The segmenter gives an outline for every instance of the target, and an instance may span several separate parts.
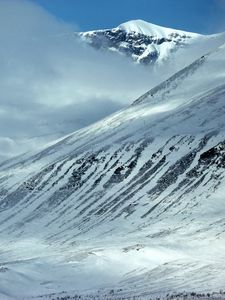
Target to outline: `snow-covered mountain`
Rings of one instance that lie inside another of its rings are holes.
[[[135,101],[133,105],[101,121],[72,134],[35,153],[27,154],[4,163],[0,167],[0,291],[1,299],[18,299],[41,295],[45,298],[82,297],[86,299],[129,299],[134,296],[144,299],[161,296],[175,292],[207,292],[218,291],[224,288],[225,234],[224,206],[225,180],[225,44],[217,49],[201,57],[185,68]]]
[[[211,47],[215,42],[217,46],[221,43],[221,39],[224,43],[225,39],[224,33],[210,36],[168,28],[149,23],[142,20],[133,20],[122,24],[117,27],[112,29],[89,31],[80,33],[81,38],[97,49],[109,50],[117,53],[124,54],[131,58],[135,61],[146,64],[161,64],[169,59],[170,57],[175,55],[176,60],[177,53],[185,49],[189,50],[195,49],[197,56],[201,50],[202,54]]]
[[[161,27],[142,21],[130,21],[110,30],[103,30],[77,34],[85,41],[75,37],[72,29],[67,34],[46,36],[41,33],[40,38],[32,38],[39,35],[34,29],[24,45],[26,39],[24,30],[18,26],[17,39],[12,39],[10,34],[5,36],[3,25],[1,34],[2,42],[5,46],[0,49],[0,60],[2,64],[0,70],[0,88],[1,92],[0,101],[0,162],[4,160],[31,150],[36,149],[37,145],[43,145],[88,125],[132,103],[134,99],[155,86],[206,53],[225,43],[225,34],[206,36]],[[153,63],[146,67],[133,61]],[[93,45],[97,44],[100,50],[96,50],[88,45]],[[18,116],[12,120],[13,111]],[[125,58],[124,53],[130,58]],[[26,45],[26,53],[23,49]]]

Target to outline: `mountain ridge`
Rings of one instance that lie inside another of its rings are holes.
[[[131,20],[124,22],[113,28],[109,28],[101,29],[86,31],[87,32],[92,32],[110,30],[115,30],[119,28],[123,29],[128,32],[134,32],[152,36],[154,31],[157,33],[159,33],[158,36],[161,37],[165,36],[166,31],[178,33],[186,35],[189,34],[194,36],[203,35],[203,34],[187,31],[163,26],[148,22],[141,19],[133,19],[135,20]]]
[[[210,35],[206,35],[180,30],[168,28],[157,25],[141,20],[132,20],[121,24],[113,29],[95,30],[79,33],[83,41],[85,41],[95,48],[118,53],[130,57],[136,62],[148,65],[161,64],[169,59],[173,54],[178,52],[182,49],[189,48],[205,42],[210,39],[210,43],[218,39],[217,46],[220,42],[220,38],[225,43],[225,33],[222,33]],[[206,54],[203,52],[208,52],[207,50],[202,50],[201,55]]]

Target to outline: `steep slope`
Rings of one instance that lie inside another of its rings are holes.
[[[195,54],[200,56],[214,47],[215,48],[225,42],[225,34],[209,35],[209,36],[163,27],[140,20],[133,20],[122,24],[115,28],[111,29],[90,31],[80,33],[81,38],[97,49],[110,50],[131,57],[134,61],[145,64],[161,64],[172,58],[176,60],[179,52],[185,50],[187,51],[186,56],[191,52],[193,57]]]
[[[66,290],[70,296],[81,295],[85,299],[98,297],[112,299],[128,298],[132,296],[153,297],[173,292],[194,291],[204,292],[223,289],[225,280],[224,264],[225,242],[224,197],[225,187],[225,45],[202,57],[138,99],[133,105],[93,125],[72,134],[35,153],[25,155],[0,165],[0,236],[1,240],[0,257],[0,293],[8,297],[36,296]]]

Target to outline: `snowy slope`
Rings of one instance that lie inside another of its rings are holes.
[[[83,40],[91,44],[94,48],[108,50],[127,55],[128,57],[132,57],[134,61],[146,64],[161,64],[172,58],[177,60],[177,56],[180,51],[186,50],[185,56],[188,56],[190,51],[192,54],[192,61],[195,54],[200,56],[211,49],[213,46],[214,48],[225,42],[225,36],[223,33],[209,36],[168,28],[149,23],[142,20],[133,20],[122,24],[115,28],[111,29],[91,31],[80,33]],[[188,65],[188,60],[186,62]]]
[[[192,291],[203,292],[219,291],[224,288],[225,234],[224,204],[225,180],[225,45],[199,59],[135,101],[132,106],[60,140],[50,146],[7,162],[0,165],[0,294],[3,299],[28,297],[49,294],[49,298],[80,295],[85,299],[119,299],[134,296],[146,299],[174,292]]]

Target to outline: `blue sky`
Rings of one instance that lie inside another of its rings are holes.
[[[111,0],[31,0],[34,2],[42,6],[58,18],[71,23],[77,24],[80,30],[84,31],[94,29],[114,27],[126,21],[133,19],[140,19],[160,25],[190,31],[202,33],[213,33],[221,31],[225,31],[225,0]]]

